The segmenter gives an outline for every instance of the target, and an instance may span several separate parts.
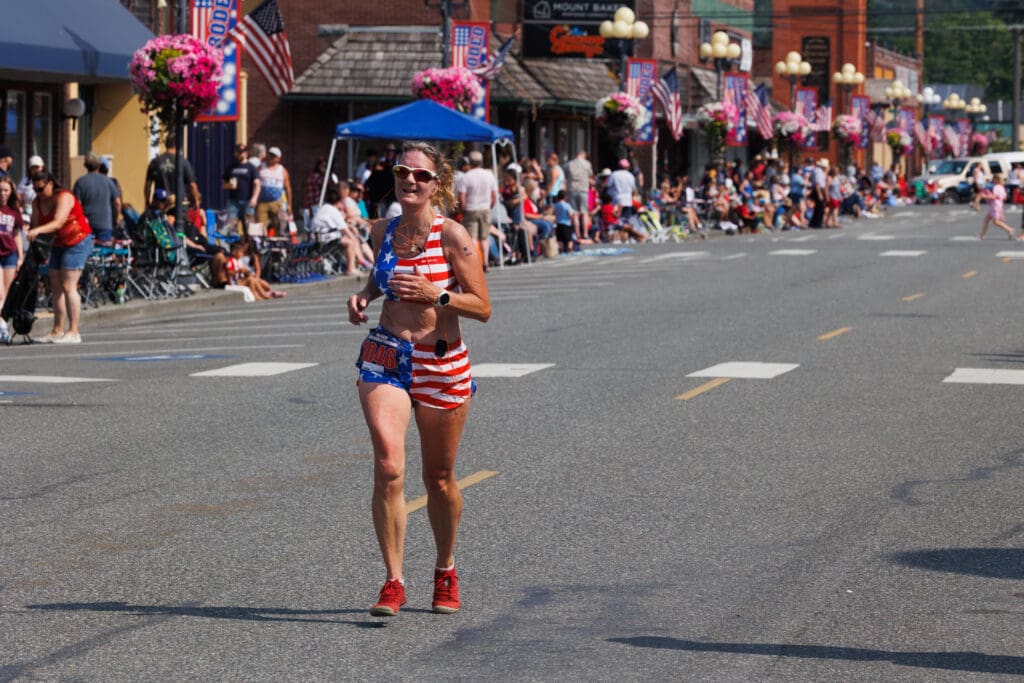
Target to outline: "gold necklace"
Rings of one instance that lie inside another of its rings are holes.
[[[398,225],[396,229],[395,234],[395,245],[402,249],[414,251],[421,254],[424,250],[424,247],[420,245],[419,241],[420,237],[426,238],[429,234],[431,226],[428,226],[427,230],[421,235],[419,227],[415,227],[411,233],[399,232],[399,229],[407,226]]]

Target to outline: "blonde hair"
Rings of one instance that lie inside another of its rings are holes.
[[[1003,176],[1001,173],[997,173],[993,175],[993,184],[1002,184],[1004,179],[1003,180]]]
[[[441,212],[447,214],[453,211],[457,205],[454,189],[454,172],[449,162],[439,150],[429,143],[418,141],[406,141],[402,147],[402,154],[403,158],[409,151],[417,151],[429,158],[434,165],[437,176],[438,190],[434,198],[434,203]]]

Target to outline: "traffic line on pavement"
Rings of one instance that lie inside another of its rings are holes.
[[[748,255],[744,252],[740,252],[738,253],[732,254],[725,256],[720,259],[727,261],[745,257]]]
[[[457,481],[457,486],[460,491],[468,487],[495,476],[500,473],[496,471],[481,470]],[[426,506],[427,502],[427,496],[423,495],[406,503],[407,514],[414,512]]]
[[[0,358],[0,362],[9,361],[17,361],[27,359],[44,357],[48,359],[59,359],[82,358],[93,360],[99,359],[94,352],[71,354],[51,354],[44,351],[40,353],[12,356],[5,353]],[[306,344],[282,344],[278,345],[225,346],[207,347],[189,347],[193,350],[198,351],[232,350],[255,349],[264,350],[274,348],[303,348]],[[151,350],[151,353],[174,353],[179,349],[162,349],[160,350]],[[36,347],[39,345],[32,345],[28,348]]]
[[[0,382],[25,383],[58,384],[99,382],[116,382],[116,379],[93,378],[58,376],[13,375],[0,375]]]
[[[552,367],[556,364],[550,363],[526,364],[494,363],[482,363],[473,366],[471,371],[474,378],[480,378],[484,377],[489,378],[517,378]]]
[[[800,256],[811,255],[817,253],[817,250],[809,249],[780,249],[767,252],[769,255],[792,256]]]
[[[996,258],[1001,258],[1005,260],[1014,259],[1020,259],[1024,258],[1024,251],[1015,250],[1013,251],[1001,251],[996,253]]]
[[[889,250],[891,251],[882,252],[879,256],[900,257],[917,257],[926,254],[928,251],[920,250]]]
[[[895,236],[890,235],[866,234],[857,237],[856,239],[862,241],[886,241],[895,240]]]
[[[676,400],[689,400],[697,396],[707,392],[730,381],[732,378],[724,377],[718,377],[707,382],[695,388],[681,394],[675,397]]]
[[[941,380],[945,383],[987,384],[1024,385],[1024,370],[980,368],[955,368],[952,374]]]
[[[842,327],[827,333],[821,335],[817,337],[817,341],[827,341],[849,332],[852,331],[853,327],[846,326],[848,327]]]
[[[672,252],[651,257],[641,260],[640,263],[650,263],[667,259],[680,258],[687,259],[700,258],[708,256],[708,251],[701,251],[691,252],[683,251],[681,252]]]
[[[726,362],[686,375],[690,377],[732,378],[753,379],[772,379],[799,367],[800,364],[756,362]]]
[[[318,363],[257,362],[252,362],[232,365],[221,368],[191,374],[192,377],[259,377],[279,375],[284,373],[316,366]]]
[[[971,271],[966,272],[962,275],[962,279],[969,279],[977,275],[977,271]]]
[[[914,294],[903,297],[901,300],[905,302],[911,302],[924,297],[926,295],[920,292]]]
[[[960,235],[956,236],[950,237],[950,241],[977,242],[979,239],[975,236]]]

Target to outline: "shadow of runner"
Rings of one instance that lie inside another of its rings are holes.
[[[884,661],[903,666],[983,673],[1024,674],[1024,657],[993,655],[976,652],[904,652],[836,646],[756,643],[705,642],[655,636],[639,636],[637,637],[607,639],[612,642],[638,647],[678,650],[683,651],[754,655],[811,659],[861,661]]]
[[[358,614],[367,615],[366,609],[316,610],[299,610],[284,608],[256,607],[173,605],[134,605],[123,602],[96,602],[94,603],[58,603],[27,605],[27,609],[62,611],[118,612],[136,616],[178,616],[251,621],[280,622],[308,622],[352,625],[361,628],[381,628],[386,622],[368,620],[361,621],[320,618],[335,615]]]
[[[1018,580],[1024,580],[1024,549],[1014,548],[944,548],[940,549],[899,552],[885,556],[889,561],[911,567],[929,570],[973,575],[991,578]]]

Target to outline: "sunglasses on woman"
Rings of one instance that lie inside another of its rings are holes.
[[[393,167],[393,174],[399,179],[404,180],[411,174],[416,181],[425,183],[438,178],[437,174],[429,169],[410,167],[398,164]]]

